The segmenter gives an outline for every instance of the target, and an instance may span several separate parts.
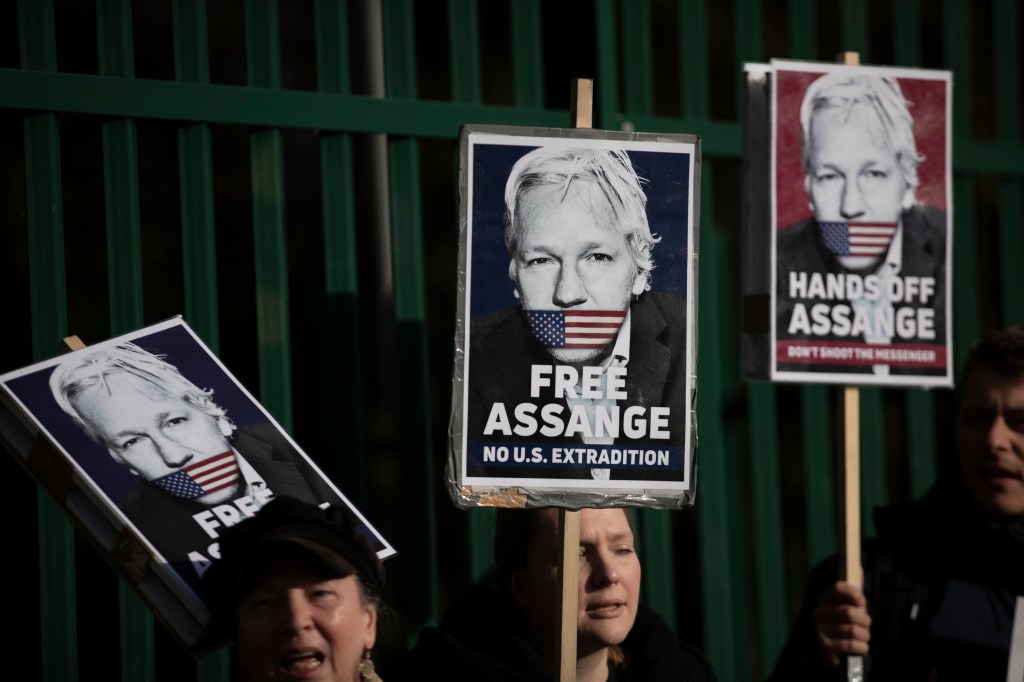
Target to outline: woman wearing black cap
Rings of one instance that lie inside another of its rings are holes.
[[[379,597],[384,577],[383,568],[368,541],[358,532],[355,519],[347,509],[333,506],[324,510],[285,496],[269,503],[253,517],[224,531],[220,539],[221,557],[203,575],[203,588],[215,616],[236,636],[239,662],[245,680],[349,682],[380,682],[369,654],[375,642]]]

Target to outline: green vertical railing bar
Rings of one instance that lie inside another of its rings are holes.
[[[980,317],[977,296],[977,263],[976,259],[974,187],[972,178],[954,173],[952,224],[953,249],[953,283],[952,290],[955,370],[961,369],[963,360],[980,331]],[[970,20],[969,5],[957,0],[943,0],[943,20],[946,63],[953,72],[953,139],[969,137],[973,131],[971,53],[969,42]]]
[[[683,116],[689,119],[705,120],[709,117],[710,105],[708,66],[707,16],[704,2],[700,0],[682,0],[677,27],[680,47],[680,70]],[[730,563],[719,566],[718,570],[726,575],[731,594],[730,601],[736,611],[726,616],[736,626],[729,629],[733,650],[751,651],[751,628],[747,627],[748,597],[743,576],[748,568],[738,553],[729,553]],[[724,246],[717,237],[706,242],[701,238],[699,251],[702,271],[710,268],[711,279],[701,280],[712,285],[699,287],[698,294],[702,304],[719,309],[723,301],[730,300],[731,279],[724,255]],[[700,223],[702,236],[714,233],[712,190],[712,163],[705,157],[701,163],[700,193],[701,207]],[[716,404],[728,399],[729,394],[738,391],[736,353],[723,353],[718,356],[717,370],[720,383]],[[737,434],[723,427],[721,445],[722,471],[739,471],[739,443],[733,442]],[[743,534],[741,520],[742,512],[734,507],[724,521],[728,544],[733,547],[741,546]],[[714,327],[717,339],[737,338],[731,317],[719,316]],[[741,657],[734,662],[734,674],[741,679],[750,678],[754,663],[751,657]],[[666,557],[668,571],[672,569],[671,557]]]
[[[797,59],[815,59],[817,55],[817,29],[816,24],[817,12],[814,0],[788,0],[786,13],[789,36],[789,57]]]
[[[682,111],[687,119],[705,119],[709,116],[708,52],[707,36],[708,32],[705,4],[702,0],[682,0],[678,21],[678,29],[681,64],[680,72],[681,76],[680,90],[683,94]],[[709,212],[711,205],[705,204],[705,212]],[[648,109],[642,113],[651,113]]]
[[[409,631],[414,638],[420,627],[437,622],[439,605],[434,492],[440,473],[433,464],[430,430],[424,289],[423,248],[418,143],[413,139],[391,139],[389,143],[389,163],[391,230],[397,336],[397,376],[402,378],[402,390],[398,391],[405,497],[410,507],[424,512],[408,518],[404,536],[409,546],[404,552],[410,564],[418,569],[407,574]],[[389,97],[416,99],[414,14],[410,0],[396,0],[383,6],[386,89]]]
[[[1017,142],[1021,138],[1022,96],[1020,34],[1021,9],[1019,3],[1014,0],[994,0],[993,11],[994,61],[997,66],[995,73],[996,82],[994,89],[996,102],[995,113],[996,134],[1001,140]]]
[[[873,516],[874,509],[887,503],[888,499],[887,481],[885,461],[885,432],[882,402],[883,398],[882,388],[861,386],[860,391],[860,456],[861,488],[861,534],[864,539],[875,535]]]
[[[320,142],[321,189],[323,213],[326,314],[325,327],[329,346],[334,350],[329,370],[331,378],[321,398],[338,424],[331,430],[329,450],[334,454],[324,468],[358,507],[367,502],[363,425],[361,355],[359,328],[359,309],[353,153],[351,135],[340,133],[322,136]],[[351,90],[348,52],[348,2],[335,0],[318,0],[315,6],[316,49],[319,91],[346,94]],[[346,391],[331,390],[330,386],[348,386]]]
[[[67,335],[65,267],[63,244],[63,209],[61,183],[60,130],[56,116],[48,113],[24,119],[27,221],[30,270],[30,309],[33,334],[33,356],[36,361],[53,357],[62,338]],[[53,8],[51,0],[37,2],[22,0],[19,4],[19,29],[22,69],[56,70],[56,50],[54,44]]]
[[[969,37],[970,23],[969,4],[960,0],[943,0],[943,24],[945,47],[945,62],[953,72],[954,85],[953,90],[953,130],[954,138],[961,136],[970,136],[973,130],[973,117],[971,108],[972,86]]]
[[[895,0],[892,5],[894,26],[893,35],[893,49],[896,65],[905,66],[919,66],[921,59],[920,0]]]
[[[834,459],[836,451],[831,429],[831,412],[828,408],[829,400],[829,389],[821,385],[803,385],[801,389],[801,415],[803,426],[803,441],[807,530],[808,560],[813,564],[836,552]],[[800,59],[814,59],[817,55],[816,26],[817,10],[813,0],[789,0],[787,7],[790,57]]]
[[[905,392],[906,404],[908,440],[908,471],[911,496],[916,498],[922,494],[935,482],[936,474],[934,423],[934,410],[930,392],[917,389],[909,389]],[[893,4],[893,47],[896,65],[919,66],[921,59],[920,0],[897,0]]]
[[[26,218],[28,236],[29,288],[33,360],[39,361],[53,356],[61,339],[67,335],[67,311],[63,230],[59,124],[54,114],[42,114],[24,119]],[[40,678],[44,680],[72,680],[78,677],[76,622],[75,560],[73,527],[61,509],[47,493],[37,488],[37,507],[39,540],[41,649]],[[18,9],[20,62],[23,69],[55,71],[57,66],[52,0],[19,0]]]
[[[1020,281],[1020,267],[1021,259],[1024,254],[1024,236],[1021,231],[1024,220],[1021,203],[1024,196],[1024,183],[1018,178],[1005,178],[1000,181],[999,213],[1000,243],[1000,271],[1002,283],[1002,308],[1003,324],[1018,324],[1024,322],[1024,294]]]
[[[285,210],[283,136],[278,128],[253,133],[250,137],[255,267],[257,306],[257,332],[259,344],[260,400],[288,432],[292,427],[291,375],[287,257],[285,231]],[[279,89],[281,85],[280,44],[277,5],[276,0],[246,0],[245,15],[248,77],[250,87]]]
[[[202,160],[210,157],[210,139],[208,126],[201,125],[179,130],[179,158],[181,162],[182,203],[185,304],[185,318],[215,354],[219,352],[219,333],[217,321],[216,270],[212,269],[215,258],[215,238],[212,227],[213,201],[212,191],[202,195],[199,187],[212,181],[209,165]],[[230,672],[230,658],[228,649],[212,653],[197,661],[197,679],[201,682],[219,682],[227,679]],[[203,228],[209,219],[209,230]]]
[[[868,25],[866,0],[841,0],[841,11],[842,41],[841,46],[844,51],[854,51],[860,53],[861,63],[868,63]]]
[[[670,518],[663,511],[645,510],[640,513],[642,540],[644,551],[642,558],[645,578],[643,591],[646,603],[659,612],[671,626],[675,627],[675,579],[670,527]],[[621,37],[623,41],[622,54],[625,61],[623,73],[627,98],[626,116],[651,114],[653,107],[651,56],[649,47],[651,30],[648,1],[643,0],[622,9],[621,21],[626,22]]]
[[[314,7],[315,14],[317,79],[319,91],[346,94],[351,92],[350,62],[347,50],[348,44],[348,0],[316,0]],[[342,278],[347,279],[347,274],[338,273]]]
[[[201,124],[182,128],[178,132],[179,177],[181,197],[183,265],[185,318],[201,338],[217,353],[219,347],[218,300],[212,157],[212,141],[209,125]]]
[[[595,0],[595,39],[597,55],[597,74],[595,82],[595,126],[610,130],[618,129],[622,120],[619,109],[618,65],[619,59],[616,39],[618,26],[616,11],[616,4],[614,0]]]
[[[145,604],[126,582],[122,578],[119,582],[121,661],[122,678],[143,681],[156,680],[155,663],[155,650],[153,636],[153,617]]]
[[[392,0],[382,5],[384,38],[386,90],[389,97],[415,98],[417,93],[414,19],[414,3],[410,0]]]
[[[176,79],[183,82],[202,83],[209,83],[209,54],[207,40],[206,1],[202,0],[172,0],[172,15],[174,50],[175,72]]]
[[[184,303],[186,320],[215,353],[219,348],[219,315],[217,277],[212,154],[212,136],[207,123],[179,128],[178,135],[179,177],[181,197]],[[209,83],[209,72],[205,0],[173,0],[172,7],[175,71],[176,79],[182,82]],[[199,673],[208,679],[222,671],[227,659],[204,658]]]
[[[496,509],[490,508],[477,508],[468,511],[469,532],[471,541],[470,554],[470,572],[471,580],[477,581],[485,577],[489,570],[493,565],[493,537],[496,514]]]
[[[954,281],[952,300],[954,314],[953,327],[954,332],[953,349],[956,376],[957,377],[971,346],[980,334],[981,326],[978,302],[976,248],[973,226],[975,192],[971,178],[954,176],[954,203],[955,247],[953,255]]]
[[[277,89],[281,87],[280,42],[277,0],[245,0],[246,55],[247,61],[248,83],[249,87],[256,87]]]
[[[468,510],[471,537],[473,544],[470,557],[470,579],[475,582],[484,579],[488,574],[494,565],[493,554],[493,539],[497,512],[496,508],[479,507]]]
[[[937,474],[935,454],[936,446],[933,427],[934,415],[931,392],[921,389],[911,389],[906,390],[906,401],[908,444],[908,471],[911,497],[915,498],[920,496],[935,482]]]
[[[766,382],[749,383],[748,390],[750,429],[750,464],[753,487],[754,544],[757,568],[758,614],[757,624],[761,637],[761,677],[767,677],[785,641],[788,625],[786,610],[786,586],[784,576],[784,565],[781,505],[776,403],[774,385]]]
[[[140,213],[139,205],[137,137],[134,122],[129,118],[103,124],[104,180],[107,238],[108,281],[110,302],[111,332],[116,335],[141,326],[143,317]],[[97,33],[99,49],[100,75],[130,78],[134,76],[130,5],[126,0],[101,0],[97,5]]]
[[[669,513],[663,510],[649,509],[641,509],[639,513],[641,545],[642,551],[640,556],[643,569],[642,589],[644,602],[659,613],[672,628],[676,628],[677,620],[675,601],[675,576],[672,570],[672,549],[673,545]]]
[[[100,75],[130,78],[134,77],[134,59],[132,33],[131,0],[97,0],[96,5],[97,18],[98,60]]]
[[[477,103],[481,102],[481,75],[480,71],[479,28],[477,12],[477,0],[447,0],[448,15],[450,64],[452,85],[452,99],[459,102]]]
[[[837,552],[836,535],[836,485],[833,465],[836,449],[832,434],[829,400],[830,387],[822,385],[803,385],[801,389],[801,416],[803,428],[804,484],[806,503],[808,562],[812,565]]]
[[[184,317],[215,354],[219,351],[219,317],[216,256],[212,151],[212,135],[207,123],[179,128],[178,147],[183,261]],[[205,0],[172,0],[172,7],[175,77],[180,82],[209,83],[209,65]],[[221,682],[230,678],[231,659],[229,650],[225,649],[205,656],[196,662],[197,682]]]
[[[729,493],[724,444],[725,440],[721,409],[723,376],[720,340],[719,302],[713,294],[716,283],[714,268],[706,264],[699,268],[698,315],[700,336],[698,361],[699,397],[697,418],[699,447],[696,509],[699,522],[705,650],[716,671],[718,678],[724,680],[741,679],[736,675],[737,654],[734,642],[733,595],[729,569],[731,565],[730,521],[732,497]],[[713,254],[715,250],[714,241],[718,238],[709,220],[701,220],[699,245],[700,253]],[[701,201],[710,199],[710,174],[705,166],[701,179]]]
[[[412,520],[416,526],[413,545],[406,553],[412,565],[417,566],[416,579],[421,593],[410,600],[412,624],[419,625],[436,622],[438,617],[436,535],[434,512],[434,488],[441,474],[433,465],[430,426],[428,368],[424,290],[421,204],[420,200],[418,143],[413,138],[389,141],[390,195],[398,351],[397,375],[402,381],[399,403],[399,421],[402,425],[401,445],[406,477],[406,498],[414,508],[425,511]]]
[[[736,73],[742,74],[744,62],[760,61],[763,59],[762,14],[761,0],[733,0],[734,29],[733,33],[736,46]],[[736,118],[742,120],[745,108],[745,93],[746,83],[745,78],[737,77],[735,86],[736,108]]]
[[[272,129],[252,134],[250,140],[252,171],[253,219],[259,353],[260,395],[262,404],[273,414],[286,430],[291,431],[292,416],[287,264],[284,211],[283,142],[281,130]]]
[[[482,86],[479,66],[480,53],[477,35],[478,31],[477,0],[448,0],[448,17],[450,41],[450,57],[453,101],[479,104],[482,100],[481,90]],[[468,514],[468,524],[470,544],[470,575],[475,580],[482,578],[493,562],[492,542],[494,517],[493,510],[479,509]]]
[[[60,137],[57,119],[51,113],[28,118],[24,121],[29,272],[32,328],[33,361],[39,361],[54,356],[61,339],[67,335],[67,312],[63,240],[63,214],[60,165]],[[40,609],[42,656],[41,680],[77,680],[75,561],[73,528],[63,511],[51,497],[37,488],[40,572]]]
[[[623,88],[625,95],[624,115],[628,118],[634,114],[651,114],[653,109],[653,83],[652,56],[650,46],[651,25],[649,0],[635,0],[629,3],[622,3],[620,14],[622,29]]]
[[[736,315],[720,315],[717,334],[723,347],[729,350],[720,354],[721,388],[720,400],[729,420],[723,422],[723,444],[724,470],[732,473],[732,487],[741,486],[743,478],[737,473],[746,470],[748,463],[745,456],[749,451],[747,442],[742,438],[738,411],[728,410],[725,406],[738,404],[743,398],[740,387],[739,353],[735,340],[739,339]],[[755,601],[750,588],[755,582],[751,572],[754,567],[743,553],[736,551],[730,554],[731,563],[728,568],[734,611],[733,648],[737,651],[754,651],[756,647],[756,629],[750,606]],[[719,236],[702,251],[702,264],[711,267],[716,282],[711,295],[719,300],[719,308],[729,306],[724,302],[738,300],[737,286],[738,282],[730,263],[729,247],[723,237]],[[729,543],[732,548],[749,546],[750,536],[744,521],[751,511],[746,499],[741,496],[732,503],[728,520]],[[712,219],[711,184],[713,161],[705,157],[702,172],[702,221],[716,222]],[[757,663],[754,656],[741,657],[735,662],[737,679],[753,679]],[[759,491],[769,497],[774,494],[769,491]]]
[[[1022,113],[1021,98],[1022,80],[1020,46],[1020,4],[1014,0],[995,0],[993,8],[994,61],[996,82],[994,86],[996,131],[998,139],[1003,142],[1019,142]],[[1019,177],[1000,179],[999,212],[999,246],[1003,324],[1024,322],[1024,288],[1020,284],[1020,263],[1024,253],[1022,202],[1024,184]]]
[[[521,0],[510,4],[511,36],[514,73],[515,101],[516,106],[527,108],[539,108],[543,106],[544,84],[542,62],[542,48],[540,43],[541,29],[539,0]]]
[[[141,239],[138,188],[138,152],[134,122],[130,118],[103,124],[105,200],[107,228],[108,280],[109,289],[111,332],[115,335],[129,331],[142,325],[142,288]]]
[[[338,360],[331,363],[331,386],[346,386],[345,391],[327,390],[323,396],[336,423],[331,432],[331,450],[334,454],[326,467],[331,478],[341,486],[356,505],[366,504],[366,470],[364,457],[362,396],[361,349],[359,334],[359,309],[354,180],[352,140],[346,133],[321,137],[320,144],[321,187],[323,211],[325,281],[328,317],[325,321],[329,344]]]
[[[515,100],[517,107],[538,108],[543,106],[544,85],[542,63],[540,8],[537,0],[524,0],[510,4],[511,38],[513,57]],[[492,549],[494,511],[489,509],[473,509],[468,516],[471,548],[470,553],[470,573],[473,580],[481,579],[493,562]],[[462,84],[453,88],[454,99],[458,101],[480,102],[478,70],[474,67],[471,75],[453,73],[453,83]],[[474,32],[471,44],[456,48],[453,41],[453,69],[457,69],[456,57],[463,58],[463,53],[468,51],[468,57],[476,61],[479,50]],[[472,21],[474,28],[477,22],[475,3],[470,3],[473,7]],[[449,2],[450,13],[464,2]],[[459,20],[459,31],[468,28],[465,20]],[[451,20],[450,32],[456,29],[456,20]]]
[[[54,25],[53,0],[18,0],[19,46],[20,68],[47,71],[57,71],[56,39]]]
[[[111,333],[115,335],[143,326],[141,235],[139,203],[137,139],[134,120],[120,119],[102,125],[107,245],[108,288]],[[142,681],[155,679],[155,650],[152,614],[124,580],[119,580],[121,660],[122,678]],[[130,2],[126,0],[98,0],[97,5],[97,30],[99,75],[126,78],[134,78],[134,61]]]

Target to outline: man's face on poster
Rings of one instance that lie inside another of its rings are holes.
[[[117,372],[106,376],[105,381],[93,385],[75,395],[72,402],[78,413],[99,436],[115,460],[126,465],[147,480],[155,480],[232,450],[217,420],[179,397],[171,395],[151,383],[132,374]],[[238,484],[232,485],[195,499],[203,504],[215,504],[230,498],[237,492]]]
[[[575,180],[569,186],[568,191],[552,186],[541,186],[530,189],[523,196],[518,209],[521,230],[518,253],[513,260],[513,271],[517,292],[525,310],[580,310],[627,311],[631,295],[638,295],[644,291],[646,283],[645,273],[638,273],[623,231],[615,220],[615,214],[607,198],[595,182]],[[581,363],[601,355],[605,349],[570,349],[548,348],[551,355],[560,362]]]
[[[817,110],[812,117],[809,136],[810,150],[805,186],[818,222],[846,222],[855,221],[897,223],[903,211],[913,200],[913,190],[905,179],[901,165],[876,112],[867,104],[855,104],[849,108],[826,108]]]

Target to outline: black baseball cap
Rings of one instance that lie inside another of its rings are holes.
[[[346,506],[334,505],[323,508],[286,495],[270,501],[253,516],[225,530],[220,537],[220,557],[202,575],[202,584],[207,603],[217,619],[225,626],[232,627],[237,604],[252,588],[261,568],[281,552],[274,552],[283,545],[304,550],[321,562],[329,571],[339,577],[357,575],[368,595],[380,596],[385,577],[383,567],[367,537],[359,531],[359,520]]]

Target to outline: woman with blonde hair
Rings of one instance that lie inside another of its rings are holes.
[[[435,670],[449,678],[509,682],[549,681],[555,678],[559,648],[557,624],[561,601],[561,588],[556,569],[561,547],[557,530],[557,509],[548,508],[525,510],[499,510],[495,533],[496,579],[477,584],[462,601],[443,618],[440,628],[425,628],[404,663],[404,679],[415,679],[426,670]],[[580,555],[577,630],[576,682],[682,681],[703,682],[716,679],[710,665],[697,650],[683,643],[654,611],[639,603],[641,568],[635,549],[633,530],[624,508],[585,509],[580,512]]]

